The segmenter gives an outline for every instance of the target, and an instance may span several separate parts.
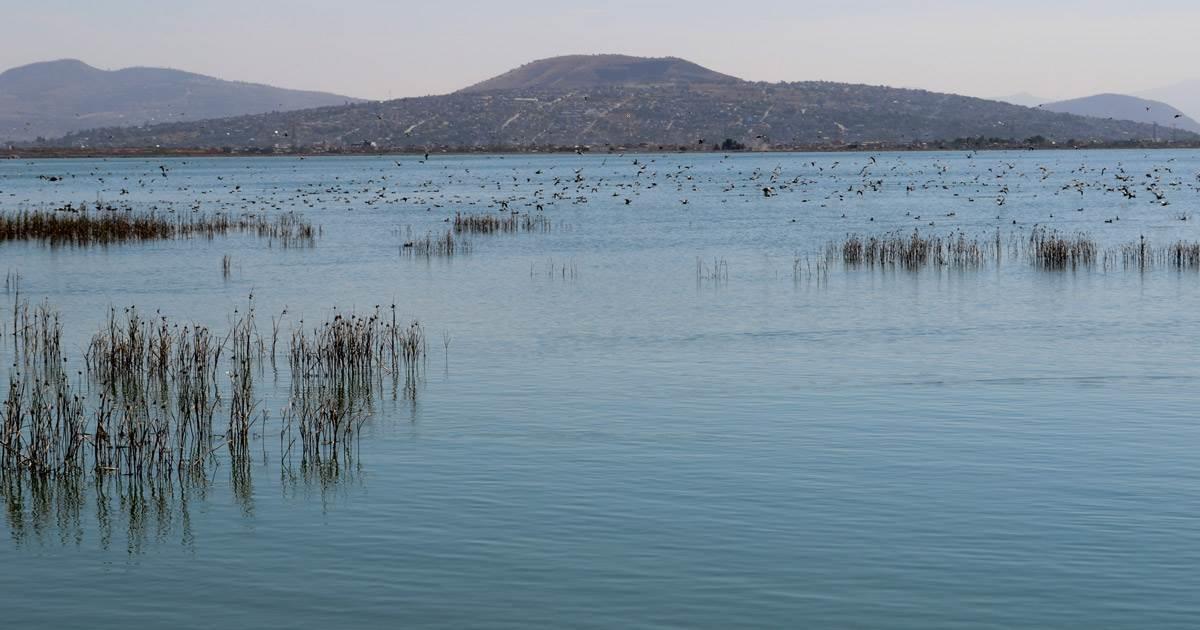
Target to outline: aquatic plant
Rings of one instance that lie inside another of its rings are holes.
[[[252,437],[268,422],[268,415],[255,391],[256,376],[266,365],[267,343],[256,327],[253,300],[233,314],[226,337],[216,338],[207,327],[173,324],[159,314],[147,318],[137,308],[111,309],[105,323],[89,342],[73,383],[62,346],[63,328],[59,314],[45,302],[34,307],[25,301],[14,306],[13,360],[0,425],[0,471],[46,477],[89,473],[99,476],[117,474],[133,480],[152,480],[201,475],[224,447],[233,470],[246,470]],[[373,399],[381,394],[385,374],[392,377],[394,396],[414,397],[427,346],[420,323],[398,324],[394,304],[386,321],[379,310],[367,317],[338,315],[311,330],[293,332],[290,355],[291,393],[281,426],[281,439],[297,427],[305,457],[332,457],[367,416]],[[272,350],[286,309],[272,323]],[[222,434],[214,430],[221,409],[228,413]]]
[[[1120,267],[1127,270],[1147,271],[1157,268],[1163,268],[1181,271],[1188,270],[1200,270],[1200,242],[1192,242],[1180,240],[1163,247],[1154,247],[1143,235],[1136,242],[1126,243],[1106,251],[1104,257],[1105,269],[1113,269]]]
[[[1013,234],[1006,240],[998,231],[990,238],[972,238],[961,232],[944,237],[921,236],[916,230],[910,235],[891,233],[878,236],[848,235],[843,241],[827,243],[823,260],[827,266],[839,261],[846,267],[897,267],[914,270],[929,266],[965,269],[979,267],[992,260],[998,267],[1006,253],[1014,259],[1024,259],[1037,268],[1051,271],[1095,267],[1099,262],[1105,270],[1120,269],[1146,271],[1156,268],[1183,270],[1200,270],[1200,243],[1180,240],[1165,246],[1153,246],[1144,236],[1135,241],[1103,249],[1086,233],[1065,234],[1037,225],[1026,238]],[[823,272],[798,254],[793,258],[793,278]]]
[[[726,282],[729,280],[729,265],[725,258],[714,258],[710,264],[700,257],[696,257],[696,275],[697,283],[703,281],[707,281],[715,283]]]
[[[339,314],[307,331],[302,329],[293,332],[290,345],[289,360],[292,377],[292,395],[283,413],[284,424],[280,436],[284,455],[290,453],[295,442],[292,430],[298,432],[304,457],[318,461],[341,456],[369,411],[371,403],[387,376],[392,384],[393,397],[397,397],[403,381],[404,397],[413,397],[426,354],[426,337],[419,322],[398,323],[395,304],[390,306],[390,317],[385,317],[379,306],[370,316]]]
[[[431,232],[427,233],[425,237],[406,241],[401,247],[401,252],[406,255],[430,258],[435,257],[449,257],[468,253],[472,250],[470,242],[464,239],[456,239],[452,229],[435,238]]]
[[[452,228],[455,234],[478,234],[509,233],[521,231],[526,232],[545,232],[550,230],[551,223],[548,218],[540,214],[468,214],[456,213],[452,224]]]
[[[1090,267],[1097,260],[1098,246],[1090,237],[1083,233],[1067,236],[1043,227],[1037,227],[1031,232],[1028,242],[1029,246],[1028,253],[1033,263],[1043,269],[1052,270],[1073,269],[1079,267]]]
[[[91,208],[84,203],[77,206],[66,205],[55,209],[41,209],[0,212],[0,242],[35,241],[54,247],[70,246],[74,247],[189,238],[212,238],[242,233],[252,234],[284,247],[313,246],[319,230],[297,213],[285,212],[273,218],[257,213],[166,213],[153,210],[145,211],[114,207]]]
[[[815,261],[808,256],[802,256],[798,251],[793,255],[792,270],[793,281],[796,283],[803,281],[815,281],[818,285],[824,283],[828,282],[830,264],[827,257],[824,258],[818,257]]]
[[[1167,247],[1166,256],[1167,263],[1173,268],[1179,270],[1200,270],[1200,242],[1189,242],[1180,240],[1172,244]]]
[[[574,280],[579,278],[579,271],[578,266],[574,259],[560,262],[550,257],[546,262],[544,273],[545,277],[553,279],[558,278],[564,280]],[[537,272],[535,263],[530,263],[530,277],[533,278]]]
[[[899,267],[910,270],[916,270],[928,266],[947,266],[956,268],[979,267],[992,251],[989,241],[969,237],[961,231],[945,237],[923,235],[915,229],[911,234],[896,232],[866,237],[855,234],[848,235],[840,244],[832,244],[826,248],[826,262],[834,262],[839,252],[842,263],[848,267]]]

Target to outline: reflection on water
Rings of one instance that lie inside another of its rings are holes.
[[[198,539],[191,525],[190,510],[208,501],[213,492],[228,493],[235,501],[242,520],[252,522],[256,516],[256,496],[255,475],[278,477],[265,483],[265,491],[278,492],[283,498],[312,500],[324,510],[336,505],[334,499],[348,487],[363,489],[362,469],[357,458],[357,444],[342,449],[331,459],[305,457],[281,460],[276,466],[250,457],[231,457],[217,466],[194,468],[189,473],[168,479],[82,473],[43,476],[20,472],[0,472],[0,493],[4,502],[5,520],[15,546],[43,545],[82,546],[93,540],[104,551],[123,546],[131,554],[140,554],[152,545],[176,544],[194,550]]]
[[[191,502],[206,500],[207,486],[204,479],[149,481],[111,476],[90,478],[84,474],[46,477],[6,473],[0,477],[7,521],[14,543],[19,546],[56,544],[80,546],[94,537],[101,549],[106,550],[122,543],[130,554],[140,554],[147,546],[174,543],[193,549],[195,542],[189,515]]]

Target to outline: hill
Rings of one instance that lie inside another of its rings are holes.
[[[606,55],[570,55],[535,61],[490,79],[463,89],[463,93],[508,90],[564,90],[619,86],[679,85],[704,83],[717,84],[738,83],[739,79],[713,71],[688,61],[673,57],[661,58],[645,58],[610,54]]]
[[[177,70],[139,67],[112,71],[100,70],[77,60],[60,60],[26,65],[0,73],[0,140],[19,141],[41,137],[53,137],[88,128],[134,125],[172,121],[187,121],[345,104],[357,100],[328,93],[291,90],[256,84],[227,81]]]
[[[1162,102],[1131,96],[1116,94],[1099,94],[1092,96],[1044,104],[1040,107],[1053,112],[1068,113],[1099,118],[1125,120],[1158,125],[1163,128],[1159,134],[1166,136],[1173,129],[1180,129],[1200,134],[1200,124],[1176,108]]]
[[[1138,93],[1137,95],[1145,98],[1157,100],[1173,104],[1194,119],[1200,120],[1200,78],[1184,81],[1160,88]]]
[[[519,149],[552,146],[711,146],[727,138],[751,146],[805,146],[876,142],[900,144],[978,137],[1020,140],[1037,135],[1055,141],[1127,141],[1151,139],[1155,130],[1150,125],[1056,113],[975,98],[917,90],[826,82],[756,83],[716,74],[682,60],[641,60],[616,56],[575,57],[540,61],[454,94],[135,128],[90,130],[53,141],[55,146],[105,148],[160,146],[166,148],[272,148],[373,146],[396,149],[469,147]]]

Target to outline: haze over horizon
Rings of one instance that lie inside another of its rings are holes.
[[[201,6],[180,4],[169,11],[147,0],[113,0],[100,6],[78,0],[49,0],[36,6],[3,0],[4,21],[0,25],[0,70],[51,59],[77,58],[104,70],[136,66],[170,67],[230,79],[380,99],[448,93],[536,59],[576,53],[617,53],[644,56],[677,56],[742,79],[769,81],[825,80],[919,88],[984,97],[1028,92],[1056,100],[1103,92],[1136,93],[1198,77],[1189,62],[1200,49],[1189,30],[1200,18],[1200,6],[1178,0],[1148,0],[1134,5],[1110,0],[1039,3],[1028,0],[971,3],[862,0],[791,2],[768,0],[740,9],[710,0],[645,3],[615,0],[599,5],[566,8],[546,0],[527,0],[498,6],[477,0],[443,4],[349,0],[336,7],[272,0],[250,3],[214,0]]]

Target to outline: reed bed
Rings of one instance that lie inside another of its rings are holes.
[[[1167,246],[1165,258],[1168,266],[1178,270],[1200,270],[1200,242],[1178,241]]]
[[[1028,253],[1033,263],[1042,269],[1053,270],[1074,269],[1080,267],[1091,267],[1099,258],[1099,249],[1095,241],[1085,234],[1063,235],[1058,232],[1039,227],[1033,230],[1030,235]]]
[[[251,303],[244,315],[235,318],[229,336],[232,367],[229,373],[230,386],[229,418],[226,433],[226,441],[235,459],[247,452],[250,432],[255,422],[258,404],[254,396],[254,374],[256,366],[261,366],[265,353],[265,343],[255,327],[254,309]],[[265,411],[262,419],[265,424],[266,418]]]
[[[169,478],[203,466],[222,444],[243,445],[249,428],[239,425],[239,404],[248,394],[237,385],[245,363],[237,351],[230,374],[232,383],[229,424],[224,435],[225,443],[217,442],[213,427],[223,392],[219,381],[220,359],[227,346],[238,351],[239,331],[253,326],[252,310],[234,322],[234,333],[220,341],[204,326],[174,326],[165,317],[145,318],[134,308],[111,312],[104,328],[93,336],[84,358],[88,382],[97,394],[95,421],[84,434],[92,440],[92,462],[97,472],[114,472],[139,478]]]
[[[551,222],[545,215],[522,214],[468,214],[456,213],[452,225],[452,229],[455,234],[485,234],[527,232],[550,232]]]
[[[1143,236],[1136,242],[1128,243],[1106,251],[1104,257],[1105,269],[1117,269],[1147,271],[1158,268],[1182,271],[1200,271],[1200,242],[1177,241],[1162,247],[1154,246]]]
[[[62,462],[74,462],[78,460],[85,444],[83,438],[87,417],[80,398],[72,391],[62,355],[62,326],[58,312],[43,304],[33,307],[25,303],[14,307],[13,361],[0,429],[0,468],[7,470],[25,469],[41,473],[52,472]]]
[[[839,259],[846,267],[873,267],[890,268],[897,267],[914,271],[929,266],[959,268],[975,268],[983,265],[986,260],[997,253],[1000,241],[998,235],[995,241],[972,238],[961,232],[945,236],[926,236],[915,230],[910,234],[895,232],[874,236],[864,236],[852,234],[839,244],[830,244],[826,249],[826,262],[831,263]]]
[[[431,258],[436,257],[452,257],[456,255],[468,254],[472,249],[471,244],[467,239],[456,238],[453,229],[448,229],[442,236],[435,237],[432,232],[427,233],[425,237],[406,241],[401,248],[402,253],[410,256]]]
[[[296,441],[293,431],[298,431],[303,458],[313,461],[334,460],[346,456],[353,436],[370,411],[370,406],[387,377],[393,385],[393,397],[397,396],[402,381],[405,397],[415,396],[415,388],[426,356],[427,344],[423,329],[417,320],[407,324],[398,323],[395,304],[387,315],[378,308],[369,316],[339,315],[311,329],[293,331],[288,358],[292,376],[292,393],[288,406],[284,411],[284,425],[281,431],[281,448],[285,455],[290,454]]]
[[[959,269],[978,268],[992,261],[997,267],[1006,256],[1015,260],[1024,260],[1036,268],[1049,271],[1060,271],[1101,266],[1106,270],[1140,270],[1163,269],[1200,271],[1200,242],[1180,240],[1161,246],[1154,246],[1144,236],[1133,242],[1103,249],[1086,233],[1067,234],[1037,226],[1025,237],[1014,234],[1004,239],[998,231],[988,238],[974,238],[960,232],[943,237],[922,235],[915,231],[910,234],[892,233],[876,236],[848,235],[844,241],[827,243],[825,250],[825,267],[814,267],[797,253],[793,260],[793,278],[827,274],[828,266],[840,261],[846,267],[896,267],[911,270],[933,267]]]
[[[729,282],[729,266],[727,260],[723,258],[715,258],[710,262],[706,261],[700,257],[696,257],[696,277],[697,283],[704,281],[715,283]]]
[[[380,369],[387,369],[394,372],[401,368],[414,365],[424,357],[426,346],[423,330],[416,320],[408,325],[397,324],[395,305],[390,308],[390,319],[379,309],[369,316],[345,315],[340,314],[308,331],[300,330],[293,332],[290,347],[290,363],[294,378],[307,376],[350,378]]]
[[[81,204],[77,206],[68,205],[55,209],[41,209],[0,212],[0,242],[35,241],[54,247],[68,246],[77,247],[177,239],[202,238],[212,239],[233,234],[252,234],[284,247],[306,247],[314,245],[320,230],[293,211],[271,218],[260,214],[194,213],[181,214],[108,207],[94,208]]]
[[[255,387],[277,334],[278,321],[273,318],[270,344],[257,330],[253,301],[231,317],[228,334],[218,338],[207,327],[174,324],[157,314],[148,318],[136,309],[110,310],[107,320],[88,345],[74,383],[62,346],[63,328],[59,314],[47,304],[14,306],[13,362],[0,423],[0,473],[25,473],[43,478],[93,473],[97,478],[111,474],[140,481],[202,477],[224,449],[233,474],[247,474],[252,440],[270,420]],[[369,317],[339,315],[307,332],[294,332],[289,356],[292,369],[289,403],[284,408],[281,439],[298,429],[303,463],[332,457],[334,462],[369,413],[374,397],[382,395],[385,376],[390,375],[398,393],[402,381],[405,398],[414,397],[427,343],[420,323],[398,324],[394,307],[386,320],[379,309]]]

